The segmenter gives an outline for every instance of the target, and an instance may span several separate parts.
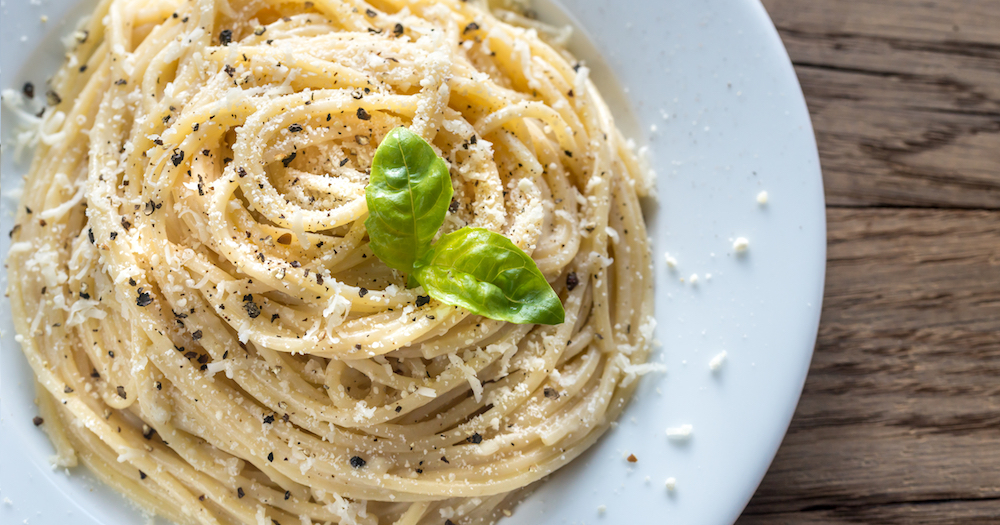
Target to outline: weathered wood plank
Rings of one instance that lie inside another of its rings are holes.
[[[892,525],[939,525],[945,523],[951,523],[963,525],[996,525],[1000,520],[1000,512],[997,508],[1000,503],[996,500],[970,500],[966,501],[949,501],[892,505],[862,505],[830,509],[821,508],[806,512],[772,515],[746,515],[739,521],[739,525],[824,525],[847,524]]]
[[[766,478],[738,523],[1000,523],[1000,512],[1000,212],[929,209],[832,209],[828,210],[829,227],[827,287],[817,348],[802,398],[788,434]]]
[[[771,17],[779,27],[794,25],[808,32],[818,33],[847,28],[861,34],[886,37],[907,37],[915,34],[926,35],[928,40],[945,39],[960,43],[987,43],[1000,44],[1000,35],[996,30],[1000,17],[995,0],[821,0],[817,1],[795,0],[762,0]]]
[[[881,205],[1000,209],[1000,29],[1000,3],[990,0],[940,2],[909,0],[816,1],[792,0],[765,0],[765,4],[777,26],[798,73],[816,129],[829,204],[847,206],[876,206]]]

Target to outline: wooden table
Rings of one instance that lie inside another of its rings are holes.
[[[815,355],[797,412],[776,459],[738,524],[1000,524],[1000,0],[764,0],[790,55],[802,85],[816,131],[826,188],[829,250],[824,306]]]

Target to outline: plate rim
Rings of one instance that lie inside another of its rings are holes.
[[[815,133],[811,119],[807,118],[806,123],[808,135],[812,137],[810,154],[815,163],[815,172],[811,175],[819,179],[821,208],[820,217],[820,226],[823,239],[821,253],[822,269],[819,273],[819,292],[814,309],[814,318],[810,329],[813,343],[808,349],[803,351],[805,365],[795,379],[797,384],[796,395],[771,452],[751,491],[739,507],[738,517],[757,490],[774,460],[782,442],[786,436],[797,406],[800,401],[817,340],[824,296],[826,261],[826,245],[827,231],[825,211],[825,195],[822,190],[822,172]],[[774,25],[762,4],[757,0],[732,0],[745,3],[758,11],[758,15],[763,18],[756,23],[764,23],[773,35],[782,56],[782,67],[788,70],[796,80],[794,98],[805,107],[806,101],[792,63]],[[49,479],[51,485],[78,510],[83,512],[96,521],[96,517],[88,513],[86,507],[68,496],[59,484]],[[13,76],[20,75],[22,68],[17,68],[12,73],[5,62],[2,72],[3,80],[0,86],[6,88],[7,81]],[[12,342],[13,333],[2,339],[3,352],[7,353],[13,350],[20,354],[20,349]],[[1,425],[5,441],[11,436],[10,424]],[[5,298],[0,303],[0,315],[8,315],[7,302]],[[48,474],[47,469],[42,468],[42,458],[32,462],[44,475]],[[11,220],[5,214],[2,220],[5,229],[10,225]],[[0,41],[9,42],[16,35],[0,36]],[[7,478],[2,472],[8,470],[0,466],[0,481]],[[564,10],[568,4],[576,3],[551,0],[562,5]],[[56,31],[54,22],[48,28],[49,33]],[[657,274],[657,294],[660,287],[659,279],[661,275]],[[88,0],[73,0],[78,5]],[[633,0],[633,3],[642,4],[642,0]],[[1,255],[6,261],[6,249]],[[38,437],[46,441],[45,446],[49,445],[46,438]],[[0,397],[0,407],[4,403]],[[4,271],[4,283],[7,277]],[[84,483],[93,483],[85,479]],[[85,477],[77,475],[77,479]],[[1,413],[7,412],[0,408]],[[93,476],[87,472],[86,476]]]

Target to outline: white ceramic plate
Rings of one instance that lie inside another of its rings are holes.
[[[732,524],[750,498],[778,448],[794,410],[810,361],[820,314],[825,264],[825,212],[819,163],[806,106],[788,58],[762,6],[755,0],[631,0],[627,1],[565,0],[566,10],[549,3],[537,4],[542,19],[578,27],[571,49],[587,61],[626,133],[650,148],[650,159],[658,174],[659,202],[648,206],[647,218],[656,256],[658,338],[664,345],[653,359],[667,364],[669,372],[646,377],[616,428],[576,462],[556,474],[521,505],[505,524],[661,523]],[[143,523],[137,510],[82,471],[68,476],[49,468],[51,446],[30,420],[35,414],[31,373],[13,340],[7,305],[0,303],[2,329],[0,479],[0,522],[37,525],[118,525]],[[0,86],[17,88],[28,79],[41,86],[62,59],[58,40],[91,3],[78,0],[7,0],[0,13]],[[5,197],[18,186],[25,170],[5,150],[0,171]],[[0,253],[6,254],[13,202],[3,199]],[[693,424],[693,436],[684,444],[667,440],[665,428]],[[2,120],[2,143],[8,146],[15,123],[6,111]],[[733,254],[733,238],[743,236],[751,242],[744,257]],[[708,362],[724,349],[729,357],[718,372],[711,373]],[[756,195],[765,189],[771,197],[768,206],[757,205]],[[663,252],[676,256],[677,270],[667,269]],[[673,493],[664,488],[668,476],[677,479]],[[623,458],[631,453],[639,459],[634,465]]]

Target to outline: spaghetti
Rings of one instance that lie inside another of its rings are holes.
[[[18,339],[37,377],[40,411],[62,467],[82,462],[104,481],[151,511],[182,524],[465,524],[494,522],[522,490],[578,456],[614,422],[644,371],[653,326],[649,248],[638,199],[649,186],[583,66],[532,28],[508,23],[476,2],[413,0],[173,0],[104,0],[78,33],[67,63],[51,83],[53,97],[23,194],[9,256],[9,292]],[[518,325],[486,319],[428,298],[372,255],[367,243],[365,188],[374,151],[386,133],[401,124],[422,137],[447,161],[455,192],[442,233],[470,225],[504,234],[533,258],[565,305],[566,322],[555,326]]]

